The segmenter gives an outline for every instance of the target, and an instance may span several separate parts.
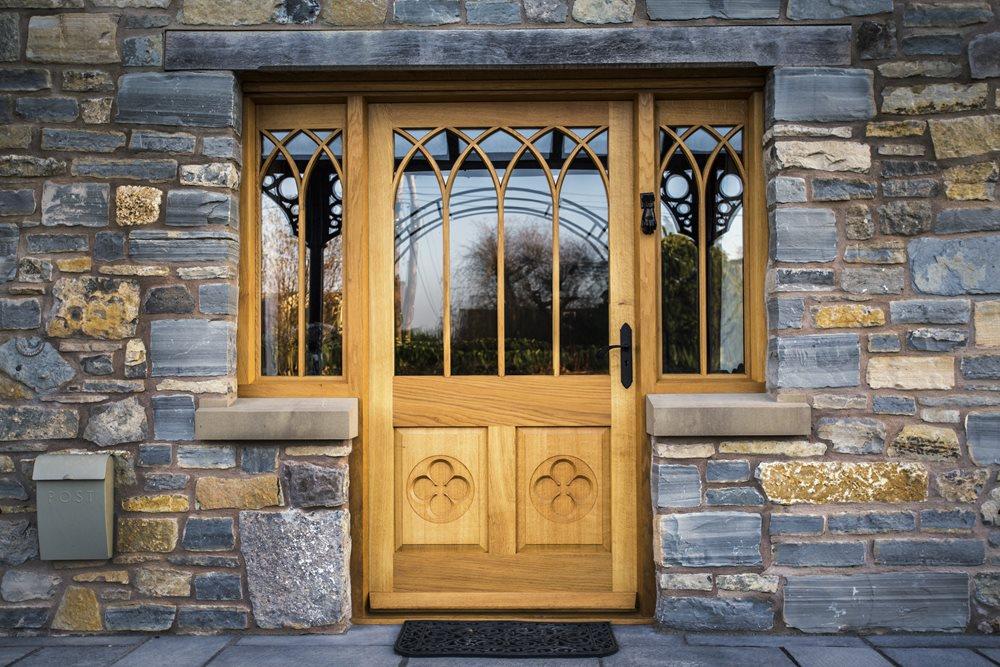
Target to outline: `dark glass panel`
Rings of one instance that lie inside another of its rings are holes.
[[[606,143],[597,142],[595,147],[598,163],[582,149],[564,165],[565,174],[559,195],[559,279],[560,301],[560,365],[562,373],[602,373],[608,371],[608,356],[605,351],[608,344],[609,260],[608,235],[608,196],[601,173],[606,156]],[[574,138],[560,134],[565,145],[573,143]],[[588,134],[587,130],[578,128],[576,134]]]
[[[743,246],[743,184],[734,156],[724,147],[717,155],[710,168],[706,184],[706,199],[711,205],[706,208],[706,221],[710,253],[708,264],[708,357],[710,373],[735,373],[744,371]]]
[[[698,215],[699,197],[696,171],[674,137],[661,129],[661,155],[668,156],[660,182],[661,254],[661,303],[662,371],[667,374],[678,373],[698,373],[700,369],[698,250]],[[679,137],[685,128],[675,128]]]
[[[444,369],[443,356],[443,200],[437,177],[430,162],[419,150],[405,166],[401,177],[394,204],[395,222],[395,371],[397,375],[441,375]]]
[[[450,302],[451,324],[451,375],[496,375],[498,371],[497,326],[497,289],[498,207],[497,194],[491,174],[481,155],[472,150],[454,172],[449,200]]]
[[[505,362],[507,375],[551,375],[553,371],[552,352],[552,306],[553,202],[551,189],[546,176],[547,168],[533,153],[525,151],[514,167],[509,177],[504,199],[504,226]]]

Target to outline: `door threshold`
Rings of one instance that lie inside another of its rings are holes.
[[[551,622],[609,622],[614,625],[651,625],[654,619],[637,613],[609,614],[554,613],[544,614],[468,612],[440,613],[431,612],[397,613],[378,613],[370,612],[364,616],[351,619],[352,625],[397,625],[408,620],[459,620],[463,621],[496,620]]]

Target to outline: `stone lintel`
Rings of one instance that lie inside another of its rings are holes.
[[[239,398],[229,406],[203,405],[196,410],[195,417],[196,440],[261,440],[274,441],[297,440],[348,440],[358,436],[358,402],[356,398]]]
[[[807,403],[776,401],[768,394],[649,394],[646,398],[646,423],[647,433],[654,436],[693,437],[724,436],[794,436],[809,435],[811,430],[811,409]]]
[[[851,64],[851,26],[779,26],[737,25],[684,27],[479,30],[406,29],[378,31],[345,30],[341,31],[175,30],[166,31],[165,70],[197,70],[272,71],[355,69],[413,69],[588,67],[650,67],[676,65],[811,66],[842,66]]]

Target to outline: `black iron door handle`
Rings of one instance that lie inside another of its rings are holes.
[[[619,343],[607,346],[608,351],[615,349],[620,349],[620,378],[623,387],[627,389],[633,384],[632,328],[627,322],[621,326]]]

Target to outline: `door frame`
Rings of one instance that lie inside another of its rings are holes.
[[[753,102],[754,134],[759,142],[762,131],[762,96],[766,78],[757,71],[690,70],[685,74],[641,70],[546,73],[481,71],[390,74],[383,81],[353,74],[301,75],[277,80],[274,75],[254,74],[244,80],[244,174],[257,162],[255,121],[257,105],[346,104],[347,124],[356,131],[345,133],[346,179],[351,185],[348,189],[344,215],[361,222],[352,238],[348,232],[345,245],[358,249],[351,272],[345,274],[345,289],[368,310],[352,323],[351,363],[360,371],[370,364],[369,281],[380,267],[370,264],[368,216],[369,188],[368,105],[375,103],[419,101],[550,101],[619,100],[631,102],[635,125],[634,176],[639,183],[650,178],[654,145],[646,127],[658,100],[683,99],[745,99]],[[636,357],[635,405],[635,493],[637,604],[635,611],[619,613],[528,613],[520,612],[476,613],[376,613],[367,608],[371,568],[368,531],[376,514],[370,502],[367,447],[371,439],[371,415],[380,408],[371,398],[381,388],[363,372],[350,372],[345,356],[345,377],[339,381],[324,380],[269,387],[240,383],[240,396],[344,396],[359,398],[360,430],[350,457],[351,568],[353,623],[393,623],[408,618],[495,618],[606,619],[618,623],[644,623],[653,615],[656,597],[650,494],[650,443],[645,428],[643,404],[647,393],[664,390],[663,384],[642,371],[641,356]],[[257,266],[246,261],[246,250],[257,248],[251,233],[257,225],[241,224],[240,337],[244,336],[243,314],[252,303],[244,293],[247,272],[256,272]],[[258,215],[254,178],[244,178],[241,189],[241,209],[244,219]],[[649,270],[643,271],[638,250],[644,237],[634,225],[635,290],[648,289]],[[638,356],[654,334],[637,305],[634,323]],[[763,209],[762,166],[755,164],[751,174],[759,180],[755,208]],[[698,391],[696,382],[678,383],[674,391]],[[639,187],[633,187],[631,215],[639,210]],[[752,391],[752,387],[732,386],[727,391]],[[702,385],[700,391],[720,390]]]

